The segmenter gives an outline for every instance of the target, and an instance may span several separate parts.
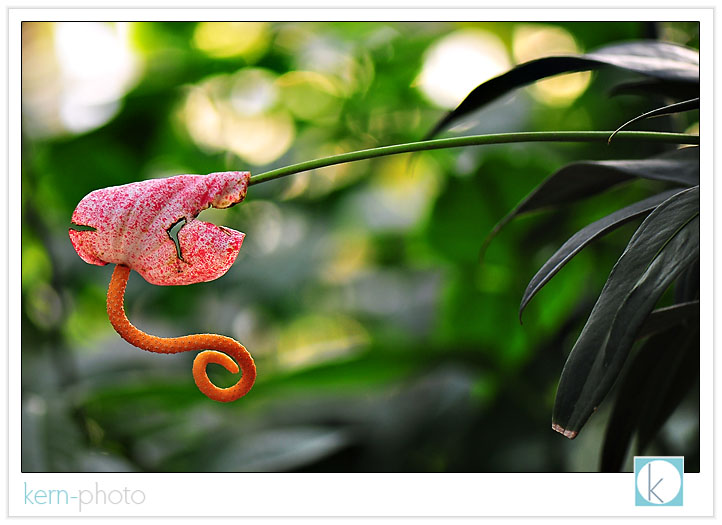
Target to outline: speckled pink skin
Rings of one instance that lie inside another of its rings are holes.
[[[209,207],[226,208],[242,201],[245,197],[250,177],[250,172],[221,172],[207,175],[182,175],[160,179],[154,179],[93,191],[81,200],[71,217],[74,224],[95,227],[96,231],[69,231],[71,242],[81,258],[90,264],[103,265],[110,263],[123,264],[138,272],[149,283],[157,285],[183,285],[214,280],[226,273],[237,257],[245,234],[228,228],[221,227],[194,219],[200,212]],[[178,233],[182,259],[178,257],[174,241],[170,237],[168,231],[181,217],[187,220]]]

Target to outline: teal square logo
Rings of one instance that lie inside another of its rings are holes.
[[[635,489],[635,506],[683,506],[683,491],[684,457],[644,457],[634,456]]]

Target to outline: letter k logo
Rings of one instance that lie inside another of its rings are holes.
[[[647,467],[648,475],[648,495],[647,500],[652,502],[652,495],[661,503],[665,503],[654,491],[664,478],[660,478],[655,484],[656,485],[652,486],[652,462],[650,462]]]
[[[683,486],[684,458],[680,457],[634,457],[634,466],[636,491],[635,506],[679,506],[683,504],[682,490]]]

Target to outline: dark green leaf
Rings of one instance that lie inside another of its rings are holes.
[[[647,405],[645,411],[645,417],[640,420],[638,434],[638,451],[643,452],[658,433],[661,428],[690,390],[700,376],[700,345],[699,318],[690,321],[686,340],[679,342],[676,349],[675,360],[667,364],[662,372],[666,372],[665,382],[661,379],[654,384],[657,389]],[[694,322],[697,326],[692,326]]]
[[[558,273],[562,267],[586,246],[596,239],[608,233],[634,219],[647,215],[659,204],[680,190],[670,190],[643,200],[621,209],[590,224],[580,230],[567,240],[545,263],[530,281],[523,295],[519,311],[520,321],[524,309],[538,291]]]
[[[690,186],[699,185],[699,147],[691,147],[674,150],[652,158],[636,160],[592,161],[574,163],[563,167],[542,182],[510,212],[498,222],[484,240],[482,254],[488,245],[503,227],[516,217],[522,214],[568,203],[600,193],[614,186],[630,180],[636,177],[675,183]]]
[[[685,270],[677,281],[675,288],[675,302],[679,303],[692,301],[700,298],[700,273],[699,260],[698,260]]]
[[[643,345],[634,357],[623,376],[607,426],[600,461],[600,472],[615,472],[620,471],[641,415],[648,400],[646,394],[650,388],[651,373],[655,368],[655,364],[661,362],[665,363],[670,356],[670,351],[676,351],[676,340],[667,332],[652,338]]]
[[[699,109],[700,102],[699,98],[692,99],[664,106],[645,113],[634,118],[626,122],[616,129],[608,139],[608,143],[610,143],[615,135],[620,131],[632,123],[642,120],[671,114]]]
[[[653,40],[641,40],[637,41],[606,46],[582,56],[602,62],[602,63],[667,81],[680,81],[699,84],[699,52],[687,47],[670,43]]]
[[[592,70],[607,66],[611,66],[669,81],[699,84],[699,55],[697,51],[685,47],[658,41],[640,41],[606,46],[594,52],[583,55],[546,57],[521,64],[503,74],[483,83],[470,92],[458,107],[445,116],[425,138],[431,138],[453,121],[486,105],[506,93],[544,78],[564,73]]]
[[[661,295],[675,278],[699,256],[699,186],[678,193],[660,205],[645,219],[630,241],[625,251],[615,265],[564,367],[558,387],[553,416],[553,429],[573,439],[607,393],[616,379],[639,329]]]
[[[690,337],[687,328],[673,327],[648,339],[632,359],[624,374],[607,427],[601,458],[600,470],[606,472],[615,472],[621,469],[634,433],[642,427],[657,431],[659,426],[653,429],[649,422],[657,419],[657,410],[651,410],[669,395],[670,391],[679,388],[680,364],[687,360],[683,356],[694,352],[689,352]]]
[[[678,100],[685,100],[697,97],[699,96],[699,85],[687,82],[653,79],[646,79],[639,81],[623,83],[613,87],[609,92],[610,96],[623,95],[639,95],[643,96],[654,95],[659,95]]]
[[[657,309],[652,312],[641,327],[637,335],[638,340],[669,328],[685,321],[695,316],[699,315],[699,300],[675,304],[671,306]]]

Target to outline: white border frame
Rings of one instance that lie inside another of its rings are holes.
[[[22,20],[230,20],[428,20],[441,21],[481,19],[491,21],[518,20],[552,21],[623,20],[699,20],[701,27],[701,109],[700,116],[702,164],[701,227],[701,272],[703,284],[713,282],[713,182],[712,178],[713,124],[713,9],[585,9],[579,10],[393,9],[350,9],[332,10],[298,9],[205,10],[127,9],[9,9],[8,14],[9,44],[8,127],[9,165],[8,226],[9,268],[7,287],[9,293],[8,404],[9,411],[8,512],[10,516],[79,516],[74,506],[24,506],[24,482],[35,488],[62,488],[69,491],[91,490],[97,485],[103,490],[142,490],[146,498],[142,505],[114,505],[88,507],[79,515],[148,516],[249,516],[679,516],[709,516],[713,513],[712,324],[713,287],[701,287],[702,372],[701,379],[701,473],[685,475],[685,506],[656,508],[634,506],[633,474],[217,474],[24,474],[20,472],[20,374],[20,310],[15,306],[20,304],[20,133],[20,24]]]

